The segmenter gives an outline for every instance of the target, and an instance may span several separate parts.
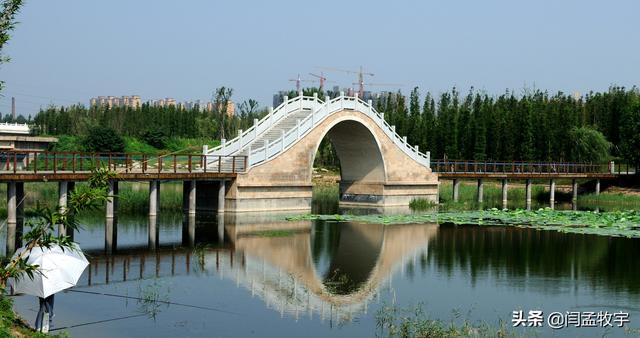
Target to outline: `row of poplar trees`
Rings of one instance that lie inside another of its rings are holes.
[[[417,87],[411,91],[408,99],[401,93],[386,93],[373,100],[377,111],[385,113],[385,119],[394,126],[400,135],[406,135],[409,142],[424,151],[429,150],[433,159],[552,161],[606,161],[614,155],[635,163],[639,163],[640,149],[640,93],[636,87],[629,90],[622,87],[612,87],[605,93],[592,93],[578,97],[560,92],[552,95],[543,91],[526,91],[520,95],[510,90],[496,97],[472,89],[462,96],[456,88],[436,96],[428,92],[422,99]]]

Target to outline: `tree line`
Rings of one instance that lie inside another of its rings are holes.
[[[601,93],[591,92],[587,95],[578,97],[560,92],[552,95],[541,90],[527,91],[519,95],[510,90],[496,97],[471,89],[463,95],[455,88],[436,96],[428,93],[422,98],[417,87],[411,91],[408,99],[400,92],[383,94],[373,100],[376,110],[385,113],[385,119],[395,127],[398,134],[407,136],[408,142],[430,152],[433,159],[497,160],[546,161],[571,161],[590,162],[605,161],[613,157],[622,158],[638,164],[640,153],[640,91],[636,88],[612,87]]]
[[[455,88],[437,95],[427,93],[422,96],[416,86],[407,97],[399,91],[382,93],[372,98],[376,110],[385,113],[385,118],[400,135],[406,135],[410,143],[430,152],[433,159],[443,158],[473,160],[571,161],[590,162],[605,161],[611,158],[620,158],[635,163],[640,163],[640,91],[635,87],[630,89],[614,86],[605,92],[591,92],[581,97],[560,92],[553,94],[539,90],[525,91],[521,94],[508,90],[496,97],[472,88],[464,95]],[[122,107],[86,107],[78,105],[67,107],[51,107],[40,111],[33,120],[37,133],[52,135],[87,135],[93,126],[107,126],[123,136],[143,137],[156,136],[195,138],[233,138],[239,129],[247,130],[253,123],[253,119],[263,117],[268,112],[254,100],[245,101],[238,106],[238,114],[226,116],[224,108],[232,95],[232,89],[221,87],[214,92],[214,109],[210,113],[197,107],[187,110],[175,106],[157,107],[145,104],[138,108]],[[318,165],[338,165],[338,160],[331,144],[326,140],[321,144],[317,158]],[[317,91],[320,98],[337,96],[337,93],[325,92],[316,88],[306,88],[303,93],[310,95]]]

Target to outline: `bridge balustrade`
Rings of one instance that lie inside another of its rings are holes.
[[[181,154],[153,155],[138,153],[102,153],[68,152],[28,151],[6,151],[0,153],[0,174],[75,173],[88,172],[96,168],[105,167],[114,171],[128,173],[180,173],[203,172],[236,173],[246,172],[247,166],[247,156],[219,156],[196,154]],[[205,162],[211,164],[206,167]]]
[[[636,168],[628,164],[596,163],[545,162],[507,161],[476,161],[454,160],[445,160],[441,159],[432,161],[432,170],[437,173],[476,174],[538,174],[542,175],[547,174],[608,174],[629,175],[637,173]]]

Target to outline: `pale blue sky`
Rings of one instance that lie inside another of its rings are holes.
[[[471,85],[495,95],[509,88],[518,90],[527,87],[583,93],[589,90],[606,90],[612,83],[632,87],[640,77],[639,57],[640,3],[636,0],[623,1],[553,0],[521,1],[510,0],[460,1],[453,0],[423,1],[219,1],[191,0],[179,1],[157,0],[28,0],[18,18],[20,22],[6,50],[12,61],[0,67],[0,77],[7,85],[0,103],[0,112],[9,113],[10,96],[17,96],[19,113],[26,115],[49,103],[62,104],[85,102],[92,96],[139,94],[145,99],[173,97],[179,100],[208,99],[212,90],[222,85],[234,88],[234,100],[254,98],[269,106],[273,92],[295,86],[288,79],[316,71],[317,66],[356,69],[361,65],[376,75],[369,81],[381,83],[402,83],[404,93],[414,86],[437,93],[457,85],[464,93]],[[339,73],[326,73],[341,86],[351,86],[355,76]]]

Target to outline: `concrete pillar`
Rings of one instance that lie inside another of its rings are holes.
[[[477,186],[477,199],[478,203],[483,203],[483,179],[478,179]]]
[[[16,249],[16,244],[17,210],[16,182],[12,181],[7,183],[7,227],[6,250],[6,256],[10,256],[14,253]]]
[[[195,232],[196,214],[187,214],[183,219],[183,223],[182,242],[184,246],[193,247],[195,244]]]
[[[117,246],[117,217],[113,217],[111,218],[107,218],[105,224],[105,252],[108,254],[112,253],[116,250]]]
[[[224,216],[225,215],[219,214],[217,216],[217,226],[218,236],[218,240],[220,244],[224,244],[225,231],[225,227]]]
[[[217,212],[219,213],[223,213],[225,208],[225,182],[226,181],[223,180],[219,181],[218,197],[218,201]]]
[[[453,200],[454,202],[458,202],[459,198],[459,190],[460,180],[456,179],[454,179],[453,182]]]
[[[158,244],[159,234],[157,228],[157,217],[154,215],[149,215],[148,232],[148,248],[152,250],[156,249]]]
[[[577,210],[577,206],[578,190],[578,184],[576,179],[573,179],[572,182],[572,206],[573,210]]]
[[[24,191],[24,182],[16,182],[16,200],[17,204],[16,209],[16,232],[15,241],[16,249],[22,246],[22,240],[24,220],[24,207],[25,203],[24,202],[25,198]]]
[[[508,205],[508,183],[507,179],[503,179],[502,182],[502,207],[503,209],[507,209]]]
[[[531,210],[531,204],[532,200],[531,199],[532,187],[532,183],[531,179],[526,179],[526,210]]]
[[[601,187],[600,183],[600,179],[596,179],[595,193],[598,197],[600,195],[600,191]]]
[[[64,181],[60,181],[58,185],[59,189],[58,188],[59,196],[58,202],[59,212],[64,213],[66,209],[67,205],[68,195],[68,182]],[[63,224],[59,224],[58,227],[58,234],[61,235],[65,235],[67,234],[67,230]]]
[[[106,204],[106,211],[105,234],[105,250],[107,253],[111,253],[116,250],[117,244],[117,216],[118,196],[117,198],[118,190],[118,182],[114,180],[110,180],[108,188],[108,195],[109,197]]]
[[[107,219],[116,217],[117,213],[117,209],[118,199],[117,195],[118,193],[118,182],[114,180],[110,180],[108,188],[108,195],[109,197],[106,204],[106,217]]]
[[[148,212],[149,217],[153,217],[157,216],[158,210],[158,185],[159,187],[158,181],[154,180],[153,180],[149,182],[149,214]]]
[[[193,180],[190,182],[188,200],[188,214],[191,215],[195,215],[196,213],[196,182],[197,181]]]
[[[556,184],[554,179],[551,179],[550,182],[550,201],[549,199],[550,207],[551,209],[555,209],[555,196]]]

